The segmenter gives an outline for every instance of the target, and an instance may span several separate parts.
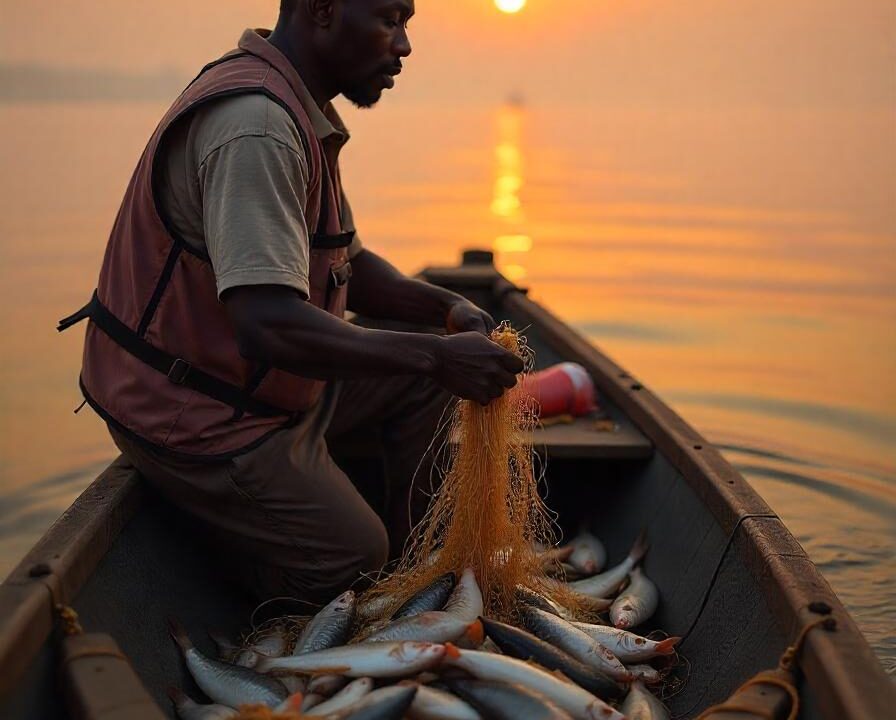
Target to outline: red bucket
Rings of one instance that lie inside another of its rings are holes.
[[[595,387],[591,378],[586,369],[577,363],[565,362],[528,376],[523,385],[524,390],[538,402],[541,409],[540,416],[544,418],[564,414],[579,416],[590,413],[597,408]]]

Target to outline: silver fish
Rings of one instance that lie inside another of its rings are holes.
[[[491,720],[572,720],[570,715],[544,696],[520,685],[489,681],[457,678],[446,681],[447,685],[455,694],[464,699],[483,713]]]
[[[354,705],[373,690],[374,684],[372,678],[358,678],[350,683],[331,698],[314,707],[307,713],[307,717],[321,717],[344,710]]]
[[[383,616],[387,611],[396,601],[394,597],[384,595],[369,598],[363,597],[357,605],[356,612],[358,618],[366,622]]]
[[[648,660],[657,656],[671,655],[675,652],[675,648],[681,637],[670,637],[660,641],[655,641],[618,628],[602,625],[596,625],[585,623],[573,622],[574,625],[609,649],[624,663],[630,663]]]
[[[311,679],[308,683],[307,688],[307,692],[321,695],[325,697],[329,697],[343,688],[348,683],[348,679],[340,675],[320,675]]]
[[[238,714],[237,710],[220,704],[206,705],[198,704],[190,698],[182,691],[176,688],[170,688],[168,693],[175,707],[178,717],[182,720],[229,720]]]
[[[232,642],[222,633],[209,631],[209,635],[218,647],[219,658],[229,663],[253,669],[260,655],[275,657],[283,655],[287,648],[287,632],[285,627],[278,625],[271,629],[269,633],[247,646],[238,645]]]
[[[380,688],[369,693],[362,698],[357,703],[342,711],[325,716],[330,720],[401,720],[412,703],[417,692],[417,685],[412,686],[393,686]]]
[[[471,650],[460,650],[449,644],[445,656],[445,665],[459,668],[480,679],[496,681],[522,685],[545,696],[568,713],[576,720],[624,720],[624,716],[603,701],[574,684],[521,660],[500,655]]]
[[[656,586],[643,572],[640,568],[635,567],[630,574],[631,581],[628,587],[614,602],[610,610],[610,619],[614,626],[621,629],[631,628],[643,623],[651,617],[657,609],[659,601],[659,593]]]
[[[189,671],[198,685],[208,697],[217,703],[230,707],[237,707],[243,704],[256,703],[276,708],[287,696],[287,690],[273,678],[258,674],[253,670],[221,662],[207,657],[195,648],[181,625],[172,619],[170,623],[171,635],[180,647]],[[263,658],[264,661],[276,661],[276,658]]]
[[[407,716],[413,720],[482,720],[481,715],[467,703],[449,692],[417,684],[417,693],[410,707],[407,712]],[[416,685],[410,681],[403,681],[398,685]]]
[[[289,713],[300,714],[302,711],[302,707],[304,700],[304,694],[301,692],[297,692],[292,694],[278,706],[274,710],[275,713]]]
[[[662,682],[664,676],[663,672],[647,664],[637,664],[627,666],[627,668],[636,679],[640,680],[646,684],[651,685]]]
[[[556,646],[587,666],[595,668],[617,680],[625,682],[632,680],[631,673],[626,669],[621,661],[607,648],[580,629],[563,619],[535,608],[529,607],[522,612],[525,625],[534,635]]]
[[[620,709],[629,720],[670,720],[670,714],[663,704],[639,680],[632,684],[629,694]]]
[[[397,611],[392,615],[392,620],[397,620],[404,617],[416,615],[423,612],[441,610],[444,606],[456,586],[456,577],[454,573],[446,573],[422,590],[416,593],[401,605]]]
[[[445,654],[445,646],[440,644],[413,642],[375,642],[332,648],[296,656],[277,658],[262,658],[257,667],[258,672],[294,673],[318,675],[325,674],[338,674],[353,677],[370,677],[374,678],[405,677],[430,668],[440,663]]]
[[[469,622],[464,618],[445,611],[432,611],[411,616],[407,616],[399,620],[392,622],[369,635],[364,642],[382,642],[411,641],[441,643],[457,640],[469,632],[474,639],[477,633],[475,623]]]
[[[350,590],[337,597],[314,616],[305,627],[298,639],[292,654],[298,655],[341,645],[347,641],[355,615],[356,603],[355,593]]]
[[[444,612],[451,614],[466,620],[468,624],[474,622],[483,612],[483,597],[475,577],[473,570],[468,568],[463,573],[458,583],[445,605]]]
[[[648,547],[646,535],[642,532],[634,544],[627,557],[618,565],[599,575],[570,583],[570,587],[576,591],[592,597],[604,598],[615,593],[628,576],[631,571],[643,558],[647,551]]]
[[[599,539],[588,531],[582,529],[579,533],[570,543],[573,551],[568,560],[569,564],[579,571],[588,575],[593,575],[599,572],[606,563],[607,555],[605,547]]]

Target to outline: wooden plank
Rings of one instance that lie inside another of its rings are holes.
[[[539,450],[543,449],[550,456],[555,457],[593,459],[647,459],[653,454],[653,447],[649,440],[626,419],[621,418],[611,430],[597,429],[595,421],[587,418],[579,418],[573,423],[552,425],[536,429],[533,439],[533,446]]]
[[[12,572],[0,587],[0,698],[12,689],[51,632],[54,624],[54,607],[58,604],[70,604],[138,507],[142,496],[137,474],[127,462],[119,458],[91,484],[73,504],[55,523]]]

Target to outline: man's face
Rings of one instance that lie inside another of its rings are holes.
[[[395,86],[394,78],[402,69],[401,59],[410,55],[411,48],[407,33],[407,22],[414,13],[414,0],[343,0],[338,6],[334,19],[331,49],[332,71],[341,93],[358,107],[370,107],[380,100],[383,90]]]

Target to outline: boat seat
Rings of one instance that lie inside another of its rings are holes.
[[[549,457],[564,458],[599,459],[629,459],[633,460],[650,458],[653,453],[653,445],[626,417],[587,417],[575,419],[570,418],[559,421],[549,419],[534,432],[533,444],[537,451],[546,453]]]

